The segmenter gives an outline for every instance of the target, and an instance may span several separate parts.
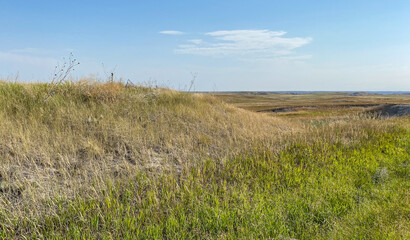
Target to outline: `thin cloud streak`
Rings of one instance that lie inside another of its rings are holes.
[[[308,37],[304,38],[299,37],[289,38],[283,36],[287,33],[283,31],[257,30],[233,30],[229,31],[216,31],[207,33],[204,35],[211,38],[208,42],[201,39],[188,40],[192,44],[184,44],[179,46],[175,51],[176,53],[183,54],[189,54],[207,56],[243,56],[262,58],[272,58],[289,55],[293,54],[292,50],[303,46],[310,43],[313,39]]]
[[[184,33],[184,32],[172,30],[164,30],[166,31],[162,31],[158,32],[161,34],[170,35],[183,35]]]
[[[25,65],[39,66],[46,67],[55,65],[58,61],[57,59],[50,57],[44,57],[34,56],[23,54],[14,53],[17,51],[13,51],[15,52],[0,52],[0,62],[13,63],[17,63]]]
[[[191,39],[187,41],[194,44],[200,44],[204,41],[201,39]]]

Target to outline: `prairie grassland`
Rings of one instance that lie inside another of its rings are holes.
[[[58,86],[53,96],[44,101],[49,88],[48,84],[25,84],[0,82],[0,238],[147,239],[292,239],[378,239],[383,238],[408,239],[410,218],[409,202],[410,118],[377,119],[371,116],[353,113],[315,118],[292,118],[264,113],[257,113],[238,108],[209,95],[178,92],[173,90],[144,87],[127,87],[120,83],[96,83],[82,81]]]
[[[365,108],[380,104],[410,104],[410,95],[382,95],[370,94],[356,95],[349,93],[322,93],[300,94],[270,93],[237,92],[235,93],[218,93],[212,94],[216,97],[241,108],[253,111],[261,111],[280,108],[293,108],[310,111],[315,111],[324,113],[326,112],[331,114],[340,113],[341,108],[348,111],[360,112]],[[346,111],[342,111],[342,113],[346,113]]]

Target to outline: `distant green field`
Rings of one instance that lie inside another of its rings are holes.
[[[335,94],[299,96],[278,95],[258,96],[192,94],[157,88],[127,87],[120,83],[66,83],[58,86],[52,96],[47,98],[50,86],[46,84],[21,84],[0,82],[0,237],[4,239],[20,238],[65,239],[410,239],[410,117],[384,118],[361,114],[368,107],[343,107],[338,105],[351,101],[356,104],[408,103],[408,96],[389,96],[346,97]],[[295,107],[295,112],[259,113],[253,111]],[[307,106],[318,105],[314,110]]]

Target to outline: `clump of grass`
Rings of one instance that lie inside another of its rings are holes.
[[[356,115],[331,117],[322,120],[286,119],[245,111],[226,104],[210,96],[154,88],[128,87],[120,83],[82,82],[60,84],[53,96],[43,102],[48,89],[46,84],[22,84],[0,83],[0,219],[0,237],[5,238],[123,238],[170,239],[178,238],[251,239],[269,238],[278,239],[355,239],[408,238],[408,205],[410,132],[406,124],[409,118],[383,121]]]

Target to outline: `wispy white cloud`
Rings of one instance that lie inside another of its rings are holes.
[[[52,52],[49,50],[37,48],[24,48],[22,49],[13,49],[7,52],[11,53],[18,54],[37,55],[44,55],[49,54]]]
[[[26,65],[41,66],[46,67],[55,65],[58,61],[58,60],[52,57],[38,56],[33,55],[33,52],[37,52],[29,49],[23,51],[23,48],[20,52],[20,50],[14,50],[6,52],[4,52],[0,51],[0,62],[10,63],[14,63]]]
[[[287,54],[289,55],[275,56],[246,56],[241,56],[236,59],[246,62],[255,63],[278,64],[280,64],[293,63],[291,64],[298,63],[303,63],[307,60],[312,58],[312,55],[307,55]]]
[[[0,51],[0,61],[6,63],[21,64],[25,65],[40,66],[48,66],[52,65],[54,66],[59,62],[58,57],[63,56],[67,56],[71,52],[73,52],[73,49],[53,49],[31,48],[22,48],[20,49],[12,49],[4,51]]]
[[[30,48],[14,49],[8,50],[7,52],[11,53],[28,55],[37,56],[44,56],[57,55],[61,55],[63,56],[68,54],[69,53],[74,51],[75,50],[70,48],[64,49],[50,49],[36,48],[28,47]]]
[[[205,37],[210,38],[206,41],[199,39],[188,40],[189,43],[181,45],[175,50],[176,53],[185,54],[191,54],[207,56],[234,56],[258,58],[270,58],[287,56],[293,54],[292,50],[303,46],[311,42],[313,38],[305,37],[283,37],[287,33],[283,31],[257,30],[232,30],[228,31],[219,31],[209,32],[205,34]]]
[[[180,35],[184,34],[184,33],[180,31],[170,30],[166,30],[158,32],[161,34],[170,35]]]
[[[187,41],[194,44],[200,44],[204,41],[201,39],[191,39]]]
[[[33,79],[44,79],[42,80],[48,79],[53,72],[53,70],[59,63],[62,64],[65,62],[65,59],[60,57],[66,57],[73,49],[52,49],[30,48],[21,48],[23,49],[18,49],[0,50],[0,76],[6,76],[12,74],[12,75],[18,72],[20,77],[23,81]]]

